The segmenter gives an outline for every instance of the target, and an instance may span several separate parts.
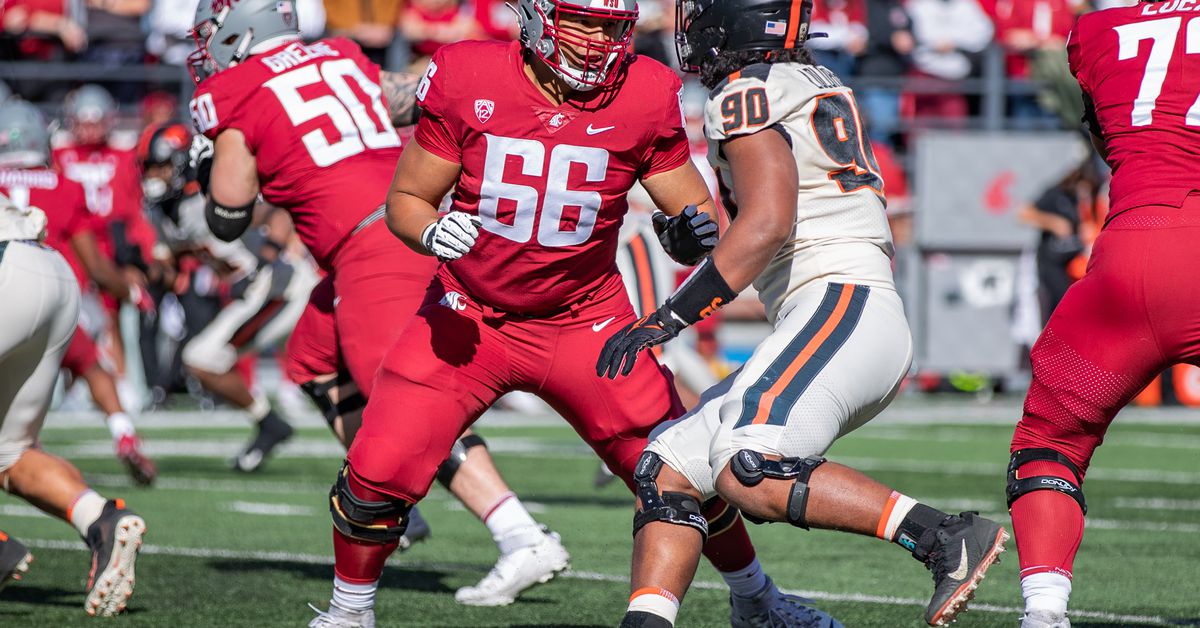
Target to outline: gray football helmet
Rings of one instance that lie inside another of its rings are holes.
[[[0,105],[0,166],[24,168],[47,165],[50,159],[50,147],[48,126],[40,111],[33,104],[13,98]]]
[[[65,99],[63,114],[68,123],[77,122],[101,122],[112,119],[116,114],[117,107],[115,101],[107,90],[97,84],[86,84],[68,93]]]
[[[545,62],[557,76],[575,90],[586,91],[613,84],[631,49],[634,25],[638,17],[637,0],[518,0],[517,11],[520,28],[520,40],[523,46]],[[608,38],[590,37],[562,28],[561,22],[564,17],[571,21],[586,18],[616,23],[616,31]],[[565,43],[583,59],[583,67],[579,67],[567,58],[562,49]]]
[[[253,46],[274,39],[285,37],[299,37],[295,0],[200,0],[193,23],[192,35],[198,48],[188,57],[188,67],[193,79],[197,84],[209,76],[245,60]]]

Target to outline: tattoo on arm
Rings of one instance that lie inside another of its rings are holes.
[[[383,71],[380,82],[393,126],[398,128],[415,124],[418,118],[418,109],[415,98],[415,92],[420,76],[406,73]]]

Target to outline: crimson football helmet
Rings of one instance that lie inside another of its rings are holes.
[[[637,0],[519,0],[517,10],[520,27],[520,40],[523,46],[545,62],[557,76],[575,90],[586,91],[613,84],[631,49],[634,25],[638,17]],[[617,31],[611,39],[585,36],[562,26],[563,18],[588,18],[617,22]],[[563,51],[564,45],[569,47],[583,59],[583,67],[577,67]]]

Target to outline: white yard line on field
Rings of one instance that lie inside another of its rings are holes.
[[[1190,500],[1159,498],[1115,498],[1112,502],[1114,506],[1120,508],[1177,511],[1200,511],[1200,500]]]
[[[207,548],[193,548],[153,545],[148,544],[141,547],[142,554],[198,558],[274,561],[324,565],[333,565],[332,556],[300,553],[264,551],[243,551]],[[924,608],[928,601],[923,599],[873,595],[862,593],[845,593],[805,590],[785,590],[785,592],[816,600],[916,607]],[[1170,625],[1169,620],[1158,616],[1121,614],[1103,611],[1072,609],[1070,616],[1126,624]],[[628,576],[589,571],[568,570],[557,576],[561,578],[622,584],[628,584]],[[412,569],[431,569],[455,571],[485,571],[489,566],[454,563],[404,562],[401,568]],[[37,549],[62,550],[84,550],[83,543],[76,541],[33,539],[21,539],[27,546]],[[1016,616],[1023,611],[1017,607],[983,604],[971,604],[970,611],[1010,614]],[[707,581],[693,582],[693,588],[725,591],[726,584]],[[397,559],[393,563],[401,562]]]

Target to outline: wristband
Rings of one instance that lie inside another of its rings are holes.
[[[729,286],[715,265],[711,257],[707,257],[664,304],[674,317],[689,326],[710,315],[722,306],[733,300],[738,295]]]

